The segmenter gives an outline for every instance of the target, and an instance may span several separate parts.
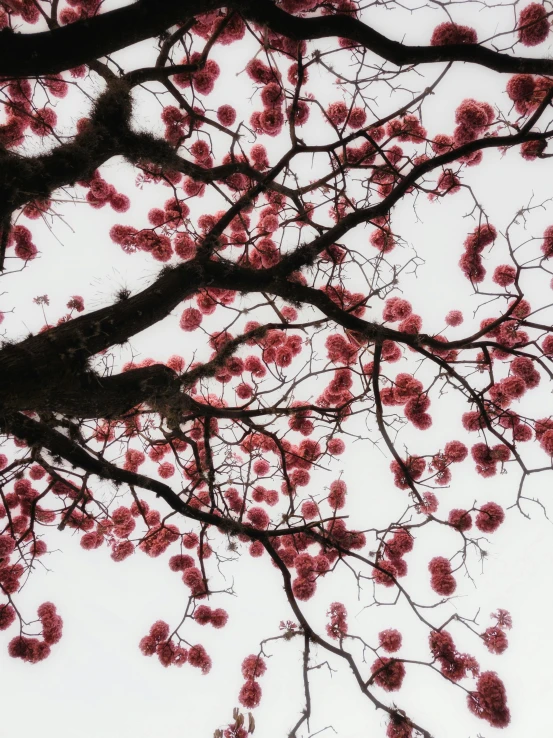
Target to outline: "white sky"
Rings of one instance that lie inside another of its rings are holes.
[[[229,721],[242,681],[239,665],[245,655],[256,652],[261,639],[278,634],[279,621],[292,617],[276,571],[266,560],[251,560],[244,547],[239,561],[224,567],[237,596],[215,598],[209,605],[228,609],[230,622],[222,631],[188,624],[189,641],[204,643],[215,664],[208,677],[189,667],[164,669],[155,658],[147,659],[138,651],[138,642],[156,619],[179,622],[188,592],[165,564],[172,550],[158,560],[139,554],[115,566],[106,548],[86,553],[78,544],[78,537],[69,532],[48,538],[53,553],[44,560],[49,572],[37,568],[19,600],[30,613],[44,600],[54,601],[65,622],[63,638],[46,661],[32,667],[3,655],[0,662],[0,690],[5,702],[0,718],[3,734],[52,738],[128,738],[206,736]],[[459,625],[450,628],[457,646],[478,657],[483,670],[497,670],[507,688],[513,723],[501,733],[507,738],[533,735],[548,728],[553,648],[548,617],[553,603],[550,568],[553,552],[552,526],[533,505],[529,521],[512,509],[504,526],[491,537],[484,568],[474,559],[469,566],[474,583],[458,574],[458,595],[433,616],[441,623],[453,612],[477,617],[481,631],[490,625],[489,614],[500,606],[512,612],[514,625],[506,654],[493,657]],[[169,198],[169,190],[152,184],[136,190],[130,168],[116,159],[101,169],[106,179],[132,198],[131,212],[116,217],[108,208],[96,212],[83,204],[57,203],[53,236],[43,224],[31,224],[41,255],[25,271],[8,276],[0,309],[11,310],[2,327],[14,340],[40,328],[44,321],[32,298],[47,293],[53,303],[47,314],[54,323],[71,295],[81,293],[89,310],[106,305],[123,284],[136,291],[151,282],[160,267],[146,254],[125,255],[106,235],[114,222],[146,226],[144,212]],[[442,330],[445,313],[454,308],[464,310],[466,325],[447,336],[460,336],[495,311],[493,306],[471,316],[477,303],[457,267],[464,237],[475,225],[463,216],[472,208],[466,191],[438,203],[418,202],[416,218],[409,200],[398,207],[392,224],[425,263],[401,284],[429,333]],[[367,441],[351,444],[329,473],[315,473],[312,484],[322,489],[342,472],[350,490],[347,511],[360,528],[386,525],[405,508],[406,496],[392,485],[385,451]],[[463,692],[421,666],[409,666],[402,690],[390,696],[379,690],[378,698],[395,702],[438,738],[491,738],[497,731],[468,713]],[[313,718],[305,737],[331,725],[323,734],[350,738],[384,735],[386,719],[361,697],[346,667],[316,649],[313,663],[329,661],[334,673],[324,667],[312,672]],[[514,150],[503,157],[493,150],[485,154],[484,164],[466,173],[465,180],[482,200],[493,224],[501,231],[534,193],[536,203],[550,195],[549,161],[525,163]],[[350,630],[373,643],[382,627],[398,627],[404,635],[403,657],[428,659],[426,633],[403,606],[370,608],[371,588],[367,587],[358,601],[354,580],[344,570],[320,582],[316,597],[303,607],[315,624],[324,629],[326,608],[337,599],[348,606]],[[301,640],[271,646],[261,705],[255,712],[260,737],[286,736],[304,704],[301,682]],[[506,106],[506,79],[476,67],[458,65],[424,107],[424,123],[431,134],[452,131],[455,107],[467,96]],[[515,499],[518,476],[515,469],[488,481],[479,478],[468,461],[455,470],[452,485],[439,493],[441,512],[493,499],[507,508]],[[472,444],[478,439],[461,431],[462,405],[450,395],[432,403],[433,427],[424,434],[404,433],[399,440],[413,452],[429,453],[454,436]],[[177,329],[180,310],[130,342],[139,359],[150,356],[164,362],[174,352],[190,358],[193,345],[201,352],[202,334],[184,334]],[[426,566],[432,556],[452,554],[455,543],[449,533],[433,531],[417,538],[405,584],[419,602],[434,603]],[[234,77],[251,55],[239,45],[213,49],[222,70],[213,107],[232,99],[246,120],[251,112],[246,75]],[[400,14],[410,42],[425,42],[442,17],[436,12]],[[456,20],[471,18],[481,37],[505,21],[496,10],[478,14],[477,5],[454,7]],[[552,413],[550,387],[542,386],[527,401],[537,418]],[[400,12],[367,14],[379,29],[398,39]],[[140,126],[158,126],[159,112],[148,95],[139,96]],[[550,507],[551,475],[533,477],[528,492]],[[339,96],[314,74],[307,88],[326,104]],[[118,55],[122,64],[147,64],[146,43]],[[532,304],[548,304],[548,282],[538,278],[530,284]],[[547,211],[538,211],[528,221],[529,234],[538,237],[550,222]],[[382,116],[402,104],[401,94],[377,100]],[[507,251],[500,238],[485,267],[505,262]],[[369,231],[359,228],[347,239],[365,249]],[[220,205],[206,197],[193,213],[214,212]],[[443,66],[425,69],[427,81],[435,78]],[[66,110],[67,120],[82,117],[82,109]],[[94,489],[109,495],[109,486],[99,482]],[[415,370],[409,356],[399,370]],[[545,56],[552,49],[545,43],[535,52]],[[325,49],[333,44],[322,40],[311,47]],[[543,464],[546,458],[538,450],[532,458]],[[0,644],[12,638],[12,630],[2,634]],[[306,166],[306,181],[317,172]],[[205,324],[215,328],[217,315]]]

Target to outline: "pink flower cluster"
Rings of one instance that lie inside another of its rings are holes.
[[[503,630],[498,627],[490,627],[483,632],[481,636],[486,646],[491,653],[500,654],[506,650],[508,646],[508,640]]]
[[[24,133],[28,129],[37,136],[43,137],[51,135],[57,123],[57,116],[54,110],[48,106],[38,109],[32,105],[33,92],[29,81],[24,79],[10,82],[4,90],[9,99],[4,103],[7,114],[7,121],[0,126],[0,143],[8,149],[22,144],[24,140]],[[45,81],[45,86],[51,94],[57,97],[64,97],[67,92],[67,85],[59,75],[53,75],[50,82],[50,87]],[[27,1],[16,0],[14,4],[22,8],[27,6]],[[36,6],[34,10],[38,13]]]
[[[450,561],[444,557],[439,556],[433,558],[430,562],[428,567],[431,574],[431,587],[437,594],[448,597],[453,594],[456,588],[456,581],[452,574]]]
[[[15,256],[25,261],[29,261],[34,259],[38,253],[38,249],[32,240],[32,235],[29,229],[22,225],[15,225],[12,229],[9,235],[8,244],[8,248],[15,245]]]
[[[461,509],[452,509],[449,514],[448,521],[451,526],[462,532],[469,530],[472,526],[472,516],[467,510]]]
[[[410,532],[403,528],[399,528],[393,534],[384,544],[383,548],[384,552],[384,557],[377,561],[378,567],[373,570],[373,578],[376,583],[388,587],[393,586],[394,582],[391,577],[398,578],[405,576],[407,573],[407,564],[403,557],[412,550],[414,543],[414,539]]]
[[[486,478],[495,475],[497,471],[497,464],[507,462],[510,457],[510,451],[508,447],[501,443],[491,447],[484,443],[477,443],[472,446],[471,450],[471,454],[476,464],[476,471],[482,476]]]
[[[436,191],[441,193],[443,195],[450,194],[454,194],[460,191],[461,187],[461,179],[450,169],[445,169],[440,175],[437,181],[436,187]],[[433,200],[437,196],[436,192],[429,194],[429,199]]]
[[[238,698],[241,704],[248,709],[253,709],[259,705],[262,693],[261,688],[257,680],[266,672],[266,665],[263,657],[252,654],[245,658],[242,664],[242,674],[246,681],[242,686]]]
[[[549,226],[545,231],[543,235],[543,239],[541,249],[545,259],[549,259],[553,254],[553,226]]]
[[[423,393],[423,386],[421,382],[412,375],[407,373],[399,373],[396,377],[393,386],[384,388],[380,391],[382,404],[386,406],[391,406],[404,405],[412,401],[417,401],[422,397],[426,397]]]
[[[163,227],[175,228],[183,223],[184,220],[189,216],[190,210],[186,202],[175,198],[171,198],[165,202],[163,209],[159,208],[152,208],[148,213],[148,219],[154,228]]]
[[[262,350],[262,358],[264,363],[268,365],[274,363],[278,367],[282,369],[289,367],[292,363],[293,359],[301,353],[303,346],[303,342],[301,336],[297,335],[287,335],[286,332],[278,330],[270,330],[261,338],[253,340],[253,344],[259,346]],[[264,376],[266,371],[262,363],[258,357],[251,356],[247,359],[244,365],[245,371],[250,371],[258,378]],[[245,325],[245,332],[259,327],[258,323],[250,322]]]
[[[474,283],[479,283],[483,281],[486,273],[486,271],[482,263],[482,259],[481,255],[484,248],[494,242],[497,235],[497,231],[492,225],[484,224],[467,236],[464,244],[465,248],[465,252],[460,260],[459,265],[466,277]]]
[[[140,544],[139,549],[151,557],[156,558],[166,551],[169,546],[179,540],[180,536],[179,530],[175,525],[169,524],[165,524],[159,525],[159,513],[156,511],[150,511],[146,517],[147,524],[152,526]]]
[[[186,554],[178,554],[173,556],[169,560],[169,567],[172,571],[177,572],[181,571],[183,572],[187,569],[194,567],[194,559],[190,556]]]
[[[531,307],[526,300],[521,300],[511,315],[511,319],[503,320],[500,324],[491,329],[487,330],[486,335],[493,338],[502,346],[509,349],[525,344],[529,341],[528,333],[520,329],[518,321],[523,319],[528,316],[531,311]],[[539,383],[539,374],[535,369],[530,372],[522,367],[520,376],[523,378],[527,388],[531,388],[535,386]],[[503,350],[503,348],[497,347],[492,350],[492,356],[503,361],[510,358],[511,352]],[[494,317],[482,321],[480,325],[481,330],[486,330],[490,325],[496,321]],[[509,307],[513,306],[513,302],[511,302]]]
[[[149,634],[141,639],[139,646],[142,653],[146,656],[151,656],[156,654],[161,664],[165,667],[172,665],[181,666],[188,661],[194,666],[199,664],[193,663],[191,657],[192,648],[188,651],[182,647],[174,643],[169,637],[169,628],[168,624],[161,620],[156,622],[151,626]],[[195,649],[202,649],[204,655],[205,668],[202,669],[206,674],[211,666],[211,661],[201,646],[196,646]]]
[[[464,319],[461,311],[457,310],[452,310],[446,315],[445,320],[446,324],[452,327],[456,327],[462,324]]]
[[[11,604],[7,603],[0,604],[0,631],[7,630],[16,619],[16,614],[15,610]]]
[[[286,564],[295,567],[297,576],[292,583],[292,591],[295,597],[300,600],[305,601],[311,598],[314,594],[316,590],[317,578],[329,571],[330,567],[329,559],[322,553],[316,556],[312,556],[306,552],[295,553],[292,548],[289,547],[282,552],[282,557]]]
[[[451,636],[446,630],[440,631],[432,631],[429,636],[429,646],[433,656],[439,663],[442,674],[455,682],[459,681],[467,676],[467,672],[470,672],[472,676],[476,676],[479,672],[479,665],[475,658],[467,654],[459,653],[456,648]]]
[[[16,636],[8,643],[8,653],[13,658],[19,658],[28,663],[34,664],[43,660],[49,656],[50,652],[50,646],[45,642],[38,639],[24,636]]]
[[[495,619],[499,628],[506,629],[512,629],[512,620],[511,616],[509,612],[505,610],[500,608],[496,612],[491,614],[491,617]]]
[[[193,107],[193,113],[189,115],[178,108],[174,106],[166,106],[161,113],[161,118],[165,126],[165,130],[164,135],[167,141],[174,146],[178,146],[184,141],[191,130],[201,128],[204,122],[195,117],[202,114],[201,108]],[[168,172],[163,174],[169,184],[176,184],[183,178],[179,172],[171,173],[170,177]],[[191,179],[187,179],[188,184],[194,181]]]
[[[435,494],[431,492],[426,492],[422,494],[422,502],[417,503],[416,507],[417,511],[423,514],[428,515],[433,515],[437,511],[438,507],[438,502],[437,498]]]
[[[514,103],[516,112],[523,116],[535,110],[542,101],[551,88],[552,82],[550,78],[544,77],[536,77],[526,74],[517,74],[510,78],[507,84],[506,90],[509,97]],[[524,146],[531,152],[532,145],[538,147],[545,148],[546,142],[538,140],[527,142]],[[527,156],[523,158],[531,158]]]
[[[205,649],[200,643],[190,647],[188,654],[188,661],[190,665],[201,670],[203,674],[207,674],[210,670],[212,665],[212,661]]]
[[[269,490],[261,485],[257,485],[252,492],[252,499],[258,503],[264,503],[272,507],[272,506],[276,505],[279,499],[279,494],[277,490]],[[225,495],[228,501],[230,502],[230,496]],[[240,510],[242,502],[241,498],[237,498],[240,500]],[[233,490],[235,494],[238,495],[237,491]],[[232,488],[229,488],[228,493]]]
[[[38,607],[37,613],[41,622],[43,639],[46,644],[51,645],[58,643],[61,640],[63,628],[63,620],[57,613],[55,605],[51,602],[47,602]]]
[[[386,734],[387,738],[412,738],[413,734],[413,729],[407,718],[402,714],[398,712],[391,715],[387,728]]]
[[[202,68],[198,68],[198,71],[179,73],[173,77],[175,84],[182,88],[186,88],[192,86],[197,93],[201,95],[208,95],[213,91],[216,81],[220,74],[220,68],[216,61],[208,58]],[[200,62],[201,54],[198,52],[194,52],[189,57],[185,57],[181,60],[180,64],[196,65]]]
[[[335,602],[330,605],[329,610],[327,614],[331,621],[326,626],[326,631],[329,636],[330,637],[336,640],[343,638],[348,632],[347,618],[347,612],[345,607],[342,603]]]
[[[342,407],[342,418],[348,413],[347,408],[349,403],[353,397],[351,390],[353,386],[353,375],[350,369],[344,368],[336,370],[332,379],[317,400],[317,404],[323,407]]]
[[[496,503],[492,502],[488,502],[480,507],[475,523],[477,528],[484,533],[491,533],[496,531],[503,522],[505,518],[505,514],[503,508]]]
[[[517,272],[516,268],[511,265],[499,265],[494,271],[492,279],[495,283],[502,287],[506,287],[512,285],[515,281]]]
[[[94,16],[98,11],[101,4],[100,0],[72,0],[70,4],[73,7],[67,7],[63,8],[59,15],[59,20],[60,24],[65,25]]]
[[[398,691],[401,687],[405,674],[405,668],[404,663],[393,658],[384,657],[380,657],[371,665],[371,671],[372,675],[371,679],[374,683],[382,688],[387,692]]]
[[[317,554],[311,555],[306,550],[309,546],[316,545],[316,541],[302,533],[275,538],[272,542],[282,562],[289,568],[295,568],[297,576],[292,583],[292,592],[297,599],[305,601],[311,598],[315,592],[318,577],[323,576],[330,571],[331,564],[338,558],[339,553],[332,545],[338,545],[345,548],[354,549],[362,548],[366,542],[364,534],[354,531],[348,531],[343,521],[339,519],[328,522],[327,531],[328,542]]]
[[[158,261],[166,262],[170,260],[173,252],[170,237],[156,233],[151,229],[138,230],[130,226],[125,226],[117,224],[110,229],[110,236],[113,242],[119,244],[125,253],[131,254],[138,250],[144,251],[149,253]]]
[[[455,119],[457,125],[453,135],[454,141],[457,146],[461,146],[474,140],[486,130],[493,122],[495,118],[495,112],[489,103],[477,101],[473,99],[465,99],[456,110]]]
[[[376,229],[370,236],[370,244],[380,252],[385,254],[390,252],[395,248],[396,240],[392,232],[388,227],[384,226]]]
[[[553,335],[549,335],[545,337],[542,343],[542,347],[543,353],[547,356],[553,356]]]
[[[343,310],[358,317],[362,317],[365,313],[366,309],[365,305],[366,297],[365,293],[352,293],[340,284],[335,284],[322,288],[329,298]]]
[[[336,333],[328,336],[325,343],[329,360],[336,364],[341,364],[350,365],[356,362],[359,348],[356,344],[349,340],[341,334]]]
[[[501,380],[490,388],[489,393],[491,401],[496,405],[502,408],[508,407],[512,401],[520,399],[528,389],[533,389],[539,385],[541,378],[539,373],[535,367],[533,361],[528,357],[516,357],[511,363],[510,367],[512,374],[508,377]],[[505,343],[500,333],[498,337],[500,343]]]
[[[401,648],[402,642],[402,635],[397,629],[388,629],[380,632],[378,635],[380,647],[388,653],[392,653],[396,652]]]
[[[383,318],[385,321],[394,322],[402,321],[409,317],[413,312],[411,303],[404,299],[397,297],[392,297],[385,301],[383,312]]]
[[[507,706],[507,701],[505,688],[503,683],[499,678],[496,673],[488,671],[481,674],[478,680],[476,691],[471,692],[467,697],[467,703],[471,712],[477,716],[488,721],[493,727],[502,728],[506,727],[510,722],[510,712]]]
[[[460,44],[473,44],[477,43],[477,35],[475,29],[465,26],[456,24],[449,22],[438,25],[434,30],[430,42],[432,46],[440,46]]]
[[[107,183],[101,176],[97,169],[93,174],[91,178],[77,182],[82,186],[89,189],[86,196],[87,202],[93,207],[97,209],[101,208],[109,203],[113,210],[119,213],[126,212],[130,206],[130,199],[125,195],[117,192],[114,186]]]
[[[204,13],[198,16],[191,32],[203,39],[208,40],[213,36],[215,32],[221,29],[216,37],[216,43],[226,46],[231,44],[243,38],[245,33],[245,24],[242,18],[238,15],[229,11],[219,11],[215,10]]]
[[[430,468],[436,472],[433,479],[435,483],[441,486],[447,485],[451,480],[451,475],[450,464],[462,462],[468,456],[468,449],[463,443],[454,440],[446,443],[443,453],[439,453],[434,456],[430,464]]]
[[[267,512],[263,508],[257,507],[251,507],[248,511],[246,516],[252,526],[253,527],[259,530],[265,530],[268,526],[270,522],[270,518]]]
[[[377,192],[382,197],[387,197],[393,191],[394,185],[398,179],[398,170],[396,166],[404,158],[403,149],[397,145],[393,145],[382,152],[385,157],[385,162],[381,165],[374,168],[371,181],[377,185]],[[371,222],[376,225],[381,226],[385,223],[385,217],[375,219]]]
[[[366,544],[366,538],[365,534],[359,531],[351,530],[347,529],[345,521],[341,519],[337,519],[330,521],[327,525],[327,533],[331,543],[335,543],[346,549],[359,550],[363,548]],[[324,560],[326,558],[328,562],[332,562],[337,556],[337,552],[331,549],[325,551],[316,558],[320,567],[325,565]]]
[[[190,588],[192,595],[198,598],[200,598],[206,594],[206,585],[203,578],[202,572],[195,566],[185,568],[182,578],[185,585]]]
[[[328,501],[331,507],[335,510],[342,509],[345,505],[347,491],[347,487],[343,480],[336,480],[331,483],[330,488],[330,492],[328,496]]]
[[[393,473],[395,486],[401,489],[409,489],[413,481],[419,480],[426,468],[426,463],[424,459],[419,457],[408,457],[402,465],[395,460],[390,463],[390,469]]]
[[[34,664],[47,658],[50,653],[50,646],[58,642],[62,635],[63,621],[56,611],[56,607],[50,602],[45,602],[38,609],[38,615],[42,625],[43,633],[43,641],[21,635],[12,639],[8,645],[8,653],[13,658],[20,658],[26,662]],[[11,605],[9,610],[0,611],[0,629],[5,629],[12,623],[15,618]]]
[[[272,137],[278,136],[282,130],[285,120],[283,109],[285,98],[279,74],[266,65],[259,59],[252,59],[245,69],[253,80],[263,85],[261,92],[261,100],[264,106],[262,111],[255,111],[252,115],[250,121],[252,127],[257,133],[268,135]],[[299,119],[296,112],[296,124],[300,125],[307,120],[309,109],[304,102],[305,109]]]
[[[400,118],[392,120],[387,124],[386,133],[389,137],[396,137],[399,141],[404,142],[421,143],[427,136],[427,132],[416,115],[408,114]]]
[[[547,12],[543,5],[539,3],[532,3],[523,9],[520,13],[518,21],[518,33],[519,41],[524,45],[529,47],[538,45],[545,41],[550,32],[550,23]]]
[[[360,167],[364,168],[374,163],[377,151],[374,145],[369,141],[365,141],[356,147],[352,146],[346,146],[345,153],[340,153],[339,157],[346,167]],[[384,130],[381,128],[370,129],[369,134],[374,143],[380,141],[384,135]]]
[[[201,625],[211,624],[215,628],[219,629],[225,626],[228,620],[228,614],[223,608],[218,608],[214,610],[205,605],[199,605],[194,612],[194,618],[197,623]]]

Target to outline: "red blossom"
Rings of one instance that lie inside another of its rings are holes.
[[[398,713],[391,715],[386,734],[387,738],[412,738],[413,734],[413,728],[404,716]]]
[[[212,664],[211,658],[210,658],[202,645],[198,644],[191,647],[188,652],[188,663],[194,667],[201,669],[202,673],[206,674],[210,671]]]
[[[432,46],[440,46],[456,44],[475,44],[477,41],[477,35],[475,30],[469,27],[455,24],[450,22],[439,24],[434,30],[430,42]]]
[[[502,628],[511,629],[512,625],[512,620],[511,616],[509,612],[503,609],[499,609],[491,615],[497,622],[497,627]]]
[[[550,24],[546,9],[540,3],[532,3],[521,10],[518,20],[518,36],[520,41],[523,45],[531,47],[541,44],[549,36]]]
[[[449,512],[448,522],[459,531],[464,531],[469,530],[472,526],[472,518],[469,512],[465,510],[461,509],[454,509]]]
[[[316,588],[316,583],[313,579],[309,579],[301,577],[298,577],[292,581],[292,591],[294,595],[298,600],[305,601],[309,600],[314,595]]]
[[[334,126],[339,127],[346,121],[348,114],[348,109],[346,105],[343,101],[339,101],[333,103],[329,105],[326,112],[329,120]]]
[[[506,287],[514,283],[516,276],[516,270],[514,266],[508,265],[499,265],[495,270],[492,278],[495,283],[502,287]]]
[[[482,638],[486,646],[491,653],[500,654],[506,650],[508,646],[508,640],[502,629],[498,627],[490,627],[483,632]]]
[[[423,502],[418,504],[417,507],[418,511],[424,514],[431,515],[437,511],[438,507],[438,501],[435,495],[431,492],[427,492],[422,494]]]
[[[503,683],[499,678],[496,673],[487,671],[481,674],[478,680],[476,691],[471,692],[467,697],[467,703],[471,712],[477,716],[488,721],[493,727],[504,728],[510,723],[510,713],[507,706],[506,693]]]
[[[378,569],[374,568],[373,571],[373,578],[376,584],[380,584],[386,587],[390,587],[394,586],[394,582],[391,577],[397,576],[397,570],[395,562],[384,560],[378,562]]]
[[[400,632],[394,629],[388,629],[380,632],[378,635],[380,645],[386,652],[391,653],[398,651],[401,647],[402,641],[402,637]]]
[[[238,697],[240,703],[245,707],[249,709],[253,709],[259,705],[261,698],[262,691],[260,686],[257,681],[250,679],[243,684]]]
[[[341,480],[336,480],[330,484],[330,492],[328,497],[328,501],[331,507],[335,509],[341,509],[344,507],[347,490],[345,483]]]
[[[193,308],[189,308],[184,310],[181,316],[180,322],[180,326],[182,330],[189,332],[196,330],[200,325],[202,321],[202,314],[197,309]]]
[[[262,530],[267,528],[269,524],[270,520],[269,516],[266,511],[261,508],[257,507],[251,507],[248,511],[246,516],[250,522],[253,527]]]
[[[405,667],[402,662],[392,658],[380,657],[371,665],[372,678],[375,684],[376,684],[388,692],[397,691],[401,688],[402,683],[405,676]]]
[[[13,622],[15,621],[16,617],[16,613],[13,607],[10,604],[4,603],[0,605],[0,631],[8,629]]]
[[[345,606],[341,603],[335,602],[330,605],[329,610],[327,614],[330,620],[326,627],[327,634],[334,639],[339,639],[346,635],[348,631],[347,618],[347,612]]]
[[[491,533],[496,531],[504,520],[505,516],[503,508],[493,502],[489,502],[480,507],[476,520],[476,527],[481,531],[485,533]]]
[[[244,659],[241,666],[242,676],[247,680],[255,680],[262,676],[266,671],[266,663],[262,657],[254,654],[251,654]]]
[[[449,560],[443,557],[435,557],[430,562],[428,567],[431,574],[431,585],[433,590],[438,594],[448,597],[453,594],[456,588],[456,582],[451,572],[451,566]]]
[[[37,663],[47,658],[50,653],[50,647],[46,643],[35,638],[30,638],[22,636],[17,636],[8,643],[8,652],[11,657],[16,658],[20,658],[24,661],[32,664]]]
[[[223,608],[218,608],[213,610],[211,614],[211,623],[213,627],[219,629],[225,626],[228,621],[228,614]]]

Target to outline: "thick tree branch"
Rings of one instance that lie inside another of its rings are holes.
[[[76,67],[157,35],[179,22],[183,22],[195,15],[224,7],[225,3],[220,0],[140,0],[133,4],[58,28],[39,33],[21,34],[5,30],[0,35],[0,77],[25,77],[56,73]]]
[[[411,46],[389,39],[359,20],[347,15],[328,15],[308,18],[289,15],[270,0],[248,0],[247,4],[237,3],[245,17],[267,26],[273,31],[298,40],[310,40],[322,38],[342,37],[358,43],[379,56],[398,66],[443,62],[459,61],[473,63],[503,73],[553,74],[553,60],[510,56],[475,44],[458,44],[446,46]]]
[[[409,46],[387,38],[364,23],[347,15],[332,15],[304,18],[292,15],[277,7],[272,0],[236,0],[226,3],[219,0],[197,0],[189,2],[140,0],[132,5],[42,33],[16,34],[10,31],[3,31],[0,37],[0,77],[27,77],[60,72],[86,63],[157,35],[179,22],[184,22],[196,15],[228,6],[238,11],[246,18],[291,38],[302,40],[336,37],[343,37],[360,44],[372,52],[398,66],[453,61],[473,63],[503,73],[553,74],[553,60],[511,56],[478,45],[422,46]]]

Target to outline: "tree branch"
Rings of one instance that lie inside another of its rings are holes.
[[[290,38],[301,40],[310,40],[333,37],[343,37],[359,44],[397,66],[455,61],[472,63],[503,73],[553,74],[553,60],[511,56],[478,45],[458,44],[447,46],[411,46],[389,39],[357,19],[341,14],[305,18],[292,15],[277,7],[272,0],[235,0],[229,3],[218,0],[199,0],[183,2],[176,0],[141,0],[131,5],[41,33],[18,34],[6,29],[0,36],[0,76],[12,78],[30,77],[61,72],[115,52],[158,34],[179,22],[186,22],[190,17],[225,7],[234,8],[249,20],[256,22]]]

